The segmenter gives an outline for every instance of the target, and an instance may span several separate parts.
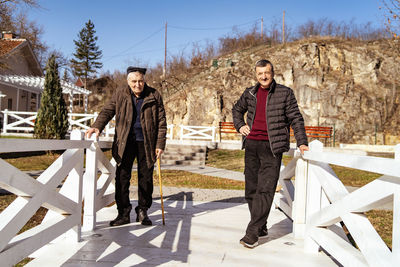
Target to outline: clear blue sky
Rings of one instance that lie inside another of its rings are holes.
[[[207,40],[216,43],[218,39],[231,33],[234,25],[241,31],[245,31],[253,27],[257,20],[264,19],[264,29],[268,27],[273,21],[280,23],[284,9],[286,14],[285,20],[290,26],[294,27],[310,19],[315,20],[326,18],[336,21],[354,22],[358,24],[372,22],[375,27],[381,27],[383,20],[382,13],[378,8],[380,4],[380,0],[273,0],[200,0],[196,1],[184,0],[130,0],[38,0],[42,8],[27,11],[29,19],[34,20],[43,27],[44,31],[43,39],[51,49],[56,49],[63,52],[65,56],[71,58],[75,48],[73,41],[89,19],[93,21],[98,39],[98,44],[103,52],[103,71],[125,70],[128,65],[138,65],[151,67],[164,61],[164,24],[168,21],[168,56],[177,55],[181,53],[190,54],[192,43],[197,43],[201,46],[205,44]]]

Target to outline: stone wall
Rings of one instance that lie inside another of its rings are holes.
[[[245,88],[255,84],[254,64],[258,59],[267,58],[274,64],[276,81],[293,88],[306,124],[312,126],[335,126],[337,142],[375,144],[391,144],[400,143],[400,43],[394,41],[384,40],[371,42],[349,41],[330,39],[310,39],[272,47],[262,46],[238,52],[218,58],[218,68],[210,62],[210,66],[190,79],[187,83],[180,85],[180,91],[165,100],[168,122],[173,124],[218,126],[219,121],[232,121],[231,110],[233,103],[238,99]]]

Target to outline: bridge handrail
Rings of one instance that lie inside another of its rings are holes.
[[[395,158],[391,159],[330,152],[324,152],[322,143],[316,140],[310,143],[310,151],[301,156],[298,151],[290,150],[293,160],[281,168],[280,183],[283,187],[281,198],[275,202],[293,221],[293,231],[296,238],[305,238],[305,251],[315,254],[320,246],[344,266],[397,266],[400,252],[400,145],[395,146]],[[109,161],[100,149],[110,143],[98,142],[93,135],[92,140],[82,140],[82,133],[75,130],[71,137],[78,140],[46,140],[0,139],[0,153],[39,150],[66,150],[56,161],[35,180],[4,161],[0,158],[0,168],[2,172],[0,179],[0,186],[18,196],[0,215],[0,260],[7,265],[13,264],[62,234],[74,229],[74,234],[80,239],[82,208],[82,199],[85,199],[82,230],[87,231],[93,230],[96,225],[96,212],[114,201],[114,188],[113,183],[116,165],[114,160]],[[362,213],[388,203],[393,203],[393,232],[392,251],[389,250],[366,217]],[[383,174],[382,176],[349,194],[346,188],[328,164],[333,164]],[[50,210],[41,225],[18,235],[19,230],[41,205]],[[344,223],[359,248],[353,247],[347,238],[339,222]],[[84,149],[86,149],[86,172],[83,171]],[[59,192],[55,189],[66,178]]]
[[[317,253],[321,247],[330,254],[339,262],[345,266],[396,266],[400,258],[400,194],[400,144],[395,147],[395,159],[327,152],[323,152],[323,144],[316,140],[310,143],[310,150],[301,156],[298,151],[294,153],[294,159],[281,169],[280,182],[282,186],[281,197],[276,203],[293,221],[293,230],[295,237],[305,239],[305,252]],[[387,203],[393,203],[393,227],[392,252],[385,244],[363,212],[378,208]],[[382,174],[382,176],[353,192],[349,192],[328,164],[332,164]],[[342,228],[340,221],[344,223],[359,248],[352,246]],[[294,183],[290,180],[295,176]]]
[[[45,170],[36,180],[0,158],[0,167],[2,174],[0,178],[0,187],[18,196],[7,208],[0,213],[0,260],[3,266],[11,266],[61,235],[68,232],[68,236],[74,235],[77,240],[81,239],[82,194],[83,182],[83,168],[84,150],[91,142],[81,141],[83,135],[79,130],[71,133],[71,141],[65,140],[40,140],[0,139],[0,152],[29,151],[45,150],[54,150],[66,149],[64,153]],[[21,229],[42,205],[49,210],[41,224],[22,233],[18,234]],[[61,188],[57,187],[62,184]]]

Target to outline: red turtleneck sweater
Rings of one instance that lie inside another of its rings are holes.
[[[257,96],[257,103],[255,116],[252,127],[250,133],[247,137],[247,139],[258,140],[267,140],[269,139],[268,134],[268,132],[266,120],[266,104],[268,96],[269,90],[265,89],[260,86],[258,89]]]

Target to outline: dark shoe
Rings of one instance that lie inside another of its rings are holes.
[[[118,211],[118,215],[114,220],[110,221],[109,225],[111,226],[115,226],[113,225],[122,218],[122,214],[119,212]]]
[[[127,224],[131,222],[131,219],[127,216],[118,215],[117,218],[116,218],[110,222],[110,226],[117,226]]]
[[[268,231],[266,227],[265,226],[263,227],[259,230],[258,236],[259,240],[261,237],[261,239],[269,237],[268,236]]]
[[[250,237],[252,236],[245,235],[240,241],[241,244],[245,247],[249,248],[253,248],[257,246],[258,244],[258,240],[257,236],[256,238]]]
[[[112,226],[117,226],[126,224],[130,223],[130,215],[131,207],[127,208],[125,208],[121,213],[119,210],[118,215],[114,220],[110,221],[109,225]]]
[[[135,208],[135,210],[137,214],[136,222],[140,222],[143,225],[152,225],[152,221],[149,218],[147,214],[147,211],[139,208]]]

